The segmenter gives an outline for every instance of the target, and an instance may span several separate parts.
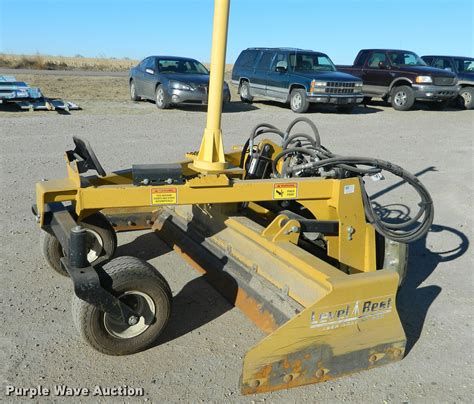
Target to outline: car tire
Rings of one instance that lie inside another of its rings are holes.
[[[355,107],[354,105],[344,105],[340,106],[336,106],[336,109],[338,113],[348,114],[352,113]]]
[[[132,101],[139,101],[140,99],[141,98],[137,95],[136,88],[134,81],[135,80],[130,80],[130,97]]]
[[[292,90],[290,96],[290,106],[293,112],[298,113],[306,113],[309,108],[309,102],[307,99],[306,92],[304,89],[298,88]]]
[[[125,326],[96,306],[79,299],[74,293],[72,301],[72,315],[74,323],[84,341],[96,350],[105,354],[117,356],[133,354],[145,350],[154,344],[164,329],[170,317],[172,302],[172,296],[170,288],[164,277],[151,265],[135,257],[123,256],[114,259],[101,267],[109,284],[109,291],[136,310],[140,315],[140,321],[135,325]]]
[[[162,109],[168,109],[171,105],[170,101],[169,100],[169,96],[166,91],[163,85],[160,84],[156,89],[155,94],[155,101],[157,108]]]
[[[250,87],[249,82],[245,81],[243,81],[240,87],[240,95],[241,101],[245,103],[249,103],[249,104],[253,102],[253,96],[251,96],[250,91]]]
[[[402,111],[406,111],[412,108],[414,104],[415,100],[415,96],[414,91],[410,86],[404,85],[402,86],[396,87],[392,90],[391,95],[391,102],[392,106],[395,110]]]
[[[362,104],[365,105],[371,102],[372,98],[372,97],[365,96],[364,98],[363,96],[363,99]]]
[[[468,110],[473,109],[474,105],[474,88],[470,87],[465,87],[460,90],[458,98],[458,103],[460,107]]]

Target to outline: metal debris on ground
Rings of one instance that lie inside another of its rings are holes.
[[[52,99],[44,96],[39,88],[31,87],[26,82],[17,81],[15,77],[13,76],[0,75],[0,104],[14,104],[21,109],[26,110],[62,110],[67,111],[80,109],[80,107],[74,103],[56,98]]]

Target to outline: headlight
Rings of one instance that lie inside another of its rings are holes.
[[[327,86],[327,82],[320,81],[314,80],[312,82],[312,86],[315,87],[325,87]]]
[[[416,79],[416,83],[432,83],[432,78],[429,76],[417,76]]]
[[[363,85],[363,83],[361,82],[356,82],[355,85],[355,87],[357,87],[361,88]]]
[[[171,88],[180,90],[191,91],[192,89],[190,86],[180,82],[176,81],[170,81],[170,83],[169,83]]]

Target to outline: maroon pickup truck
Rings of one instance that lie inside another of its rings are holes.
[[[338,70],[358,77],[363,80],[363,92],[366,102],[373,97],[379,97],[391,103],[394,109],[402,111],[410,110],[416,100],[429,101],[430,106],[436,109],[443,108],[449,101],[457,96],[460,88],[457,84],[457,79],[455,74],[449,71],[430,67],[417,55],[411,51],[380,49],[365,49],[358,53],[353,66],[335,66]]]

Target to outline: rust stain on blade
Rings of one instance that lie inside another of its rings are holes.
[[[208,280],[217,290],[233,304],[237,307],[259,328],[264,332],[269,334],[276,330],[279,327],[273,316],[269,311],[262,308],[262,304],[252,297],[247,294],[245,290],[239,287],[236,296],[232,296],[233,294],[230,290],[230,285],[226,284],[225,279],[219,279],[211,276]],[[200,265],[179,246],[177,244],[173,244],[172,249],[177,252],[200,274],[212,274]]]

